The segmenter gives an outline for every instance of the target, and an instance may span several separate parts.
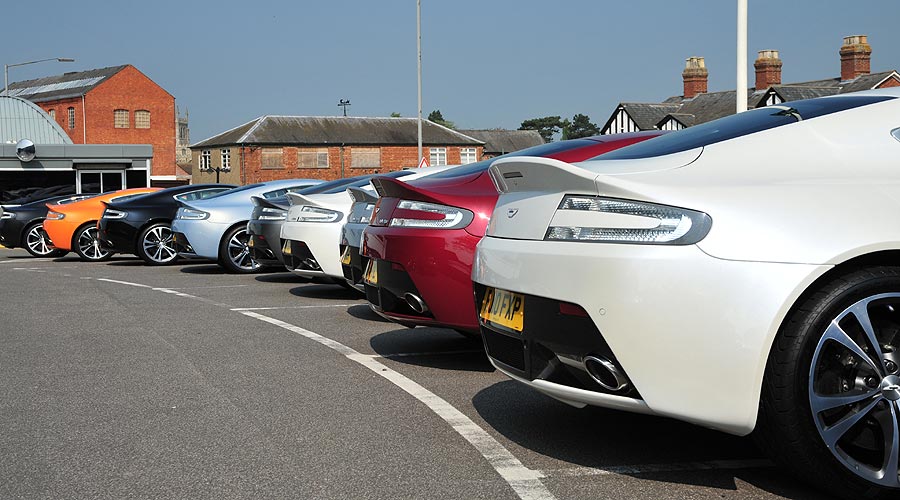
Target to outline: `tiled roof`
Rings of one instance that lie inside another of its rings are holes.
[[[642,131],[657,128],[670,118],[676,119],[686,126],[708,122],[735,113],[736,91],[729,91],[702,93],[686,100],[683,96],[671,96],[662,103],[621,103],[613,113],[609,121],[614,118],[620,109],[624,108]],[[884,72],[862,75],[850,81],[842,81],[836,78],[778,85],[763,89],[748,89],[748,109],[764,106],[770,92],[774,92],[785,102],[872,89],[886,79],[892,77],[900,79],[900,75],[895,71]],[[673,108],[648,125],[647,117],[652,116],[651,112],[665,107]]]
[[[484,148],[484,153],[495,154],[502,154],[511,152],[542,144],[544,144],[544,140],[536,130],[519,130],[491,129],[489,130],[457,130],[461,133],[485,143]]]
[[[679,104],[654,103],[621,103],[620,107],[624,109],[641,130],[645,130],[654,129],[656,124],[666,115],[670,113],[677,112],[680,106]]]
[[[367,145],[417,145],[417,118],[325,117],[299,116],[273,116],[267,115],[195,144],[191,148],[208,147],[224,145]],[[483,142],[448,128],[423,119],[422,123],[423,137],[423,145],[482,145]]]
[[[110,77],[127,67],[127,65],[117,66],[78,72],[72,72],[36,79],[10,83],[8,95],[25,98],[33,102],[40,102],[68,98],[80,97],[88,92]]]

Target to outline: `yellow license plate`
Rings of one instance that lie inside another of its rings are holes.
[[[342,265],[350,265],[351,261],[351,249],[352,247],[347,246],[344,251],[342,255],[341,261]]]
[[[480,310],[480,316],[484,321],[520,332],[523,330],[524,312],[524,297],[523,295],[499,289],[488,287],[484,296]]]
[[[290,240],[285,240],[283,245],[282,250],[283,255],[291,255],[291,244]]]
[[[373,259],[368,262],[364,277],[364,281],[372,285],[377,285],[378,278],[377,271],[377,265],[375,259]]]

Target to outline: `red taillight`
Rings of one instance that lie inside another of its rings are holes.
[[[560,302],[559,305],[559,310],[560,314],[569,316],[584,317],[588,317],[588,314],[582,307],[575,304]]]

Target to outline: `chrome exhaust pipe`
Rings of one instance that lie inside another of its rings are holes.
[[[418,296],[412,293],[407,292],[403,295],[404,299],[411,309],[417,313],[422,314],[428,311],[428,308],[422,299]]]
[[[629,387],[629,381],[613,363],[605,358],[593,355],[589,355],[584,358],[583,363],[586,370],[591,379],[602,387],[612,392],[621,392]]]

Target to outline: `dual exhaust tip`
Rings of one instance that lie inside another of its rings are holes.
[[[595,355],[588,355],[583,360],[584,367],[591,379],[606,390],[613,392],[623,392],[629,388],[630,384],[627,378],[617,367],[614,363],[603,357]]]

